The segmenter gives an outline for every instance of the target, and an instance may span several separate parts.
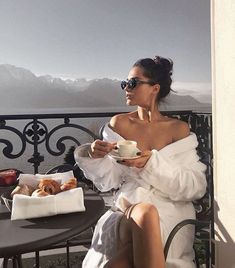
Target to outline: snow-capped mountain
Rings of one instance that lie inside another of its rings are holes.
[[[1,105],[0,110],[9,111],[12,109],[42,109],[87,108],[95,108],[93,107],[102,108],[107,107],[107,109],[117,107],[125,107],[125,97],[123,92],[120,88],[120,81],[107,78],[100,79],[86,80],[85,78],[72,80],[68,79],[64,80],[60,78],[53,77],[49,75],[41,76],[37,76],[30,71],[26,69],[7,64],[2,64],[0,67],[0,87]],[[187,91],[181,95],[171,94],[161,106],[165,109],[193,109],[208,106],[208,104],[203,104],[193,96],[187,95]],[[203,94],[197,94],[202,98]]]

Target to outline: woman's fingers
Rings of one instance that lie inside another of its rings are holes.
[[[151,155],[151,151],[149,150],[145,150],[147,151],[142,151],[137,153],[137,156],[143,157],[147,157]]]
[[[140,168],[144,167],[148,160],[151,156],[151,151],[147,150],[149,151],[144,151],[139,153],[138,156],[141,156],[135,159],[129,159],[118,161],[118,163],[131,167],[135,167]]]
[[[90,155],[94,158],[98,158],[103,157],[113,149],[114,149],[115,145],[101,140],[97,140],[92,143],[89,151]]]
[[[114,147],[113,145],[107,142],[102,141],[100,142],[95,144],[94,149],[97,150],[104,152],[110,152]]]

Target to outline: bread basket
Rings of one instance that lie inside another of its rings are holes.
[[[10,197],[11,191],[7,191],[9,192],[4,192],[1,196],[1,198],[3,201],[8,210],[11,211],[12,209],[12,201],[13,203],[11,196]]]

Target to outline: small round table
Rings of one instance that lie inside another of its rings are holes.
[[[98,194],[90,190],[84,192],[84,202],[86,210],[83,212],[79,212],[33,219],[19,220],[11,221],[10,217],[11,214],[4,205],[0,204],[0,258],[8,259],[15,256],[19,256],[24,253],[35,252],[58,243],[69,239],[80,234],[82,232],[94,225],[102,214],[104,209],[104,201]],[[14,267],[18,267],[16,263]]]

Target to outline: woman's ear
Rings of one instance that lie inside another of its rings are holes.
[[[159,84],[155,84],[154,87],[154,91],[158,96],[160,89],[160,85]]]

